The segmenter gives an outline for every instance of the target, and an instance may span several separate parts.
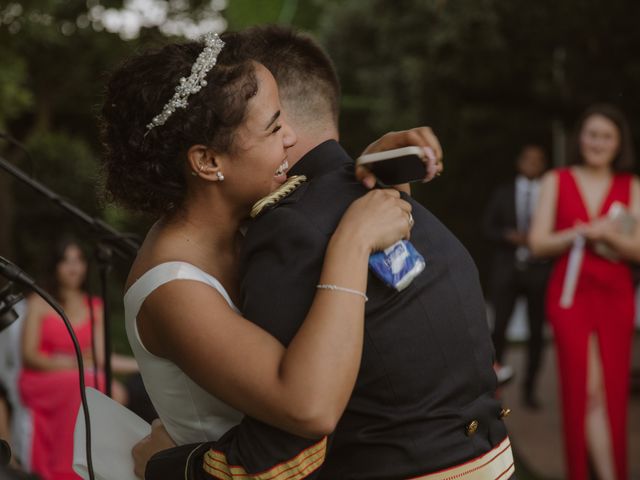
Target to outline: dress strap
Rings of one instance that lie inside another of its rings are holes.
[[[575,181],[573,176],[569,167],[562,167],[556,169],[557,176],[558,180],[558,191],[567,191],[568,184],[575,185]]]
[[[124,296],[124,301],[127,314],[135,318],[147,297],[156,289],[165,284],[175,280],[189,280],[198,281],[209,285],[220,293],[233,310],[238,311],[223,285],[217,279],[190,263],[178,261],[173,261],[160,264],[152,268],[146,272],[130,286]]]

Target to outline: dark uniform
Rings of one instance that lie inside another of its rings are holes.
[[[230,478],[234,474],[263,474],[254,478],[395,479],[414,477],[463,463],[495,448],[507,435],[498,401],[493,397],[497,379],[492,368],[493,352],[478,275],[473,260],[458,240],[426,209],[411,199],[415,223],[410,240],[426,260],[426,269],[400,294],[370,274],[367,295],[364,348],[359,375],[351,398],[333,436],[314,441],[291,435],[248,417],[217,442],[199,447],[187,446],[160,453],[149,462],[146,479],[170,478],[171,472],[184,478],[185,462],[191,478]],[[368,191],[354,179],[353,162],[336,141],[326,141],[311,151],[293,167],[290,173],[305,175],[309,181],[253,222],[246,235],[242,273],[242,314],[287,345],[293,338],[310,308],[322,269],[324,253],[331,236],[349,204]]]

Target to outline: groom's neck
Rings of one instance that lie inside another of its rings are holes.
[[[309,152],[322,143],[329,140],[339,140],[338,130],[334,127],[330,127],[306,131],[303,129],[296,129],[296,125],[293,125],[294,131],[296,131],[297,137],[297,142],[294,146],[289,148],[287,153],[288,157],[289,168],[293,167],[297,162]]]

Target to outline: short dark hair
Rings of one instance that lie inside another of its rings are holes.
[[[517,164],[520,161],[523,155],[529,150],[537,150],[541,153],[544,158],[545,162],[548,162],[548,154],[545,147],[542,143],[532,142],[527,142],[521,145],[521,147],[517,150],[516,161]]]
[[[207,85],[188,98],[188,106],[184,109],[176,109],[166,123],[147,132],[146,126],[158,114],[173,95],[180,78],[189,75],[194,62],[205,46],[201,42],[175,43],[137,55],[124,62],[111,76],[107,83],[101,121],[103,142],[106,148],[104,167],[107,198],[136,211],[157,214],[173,211],[182,204],[186,193],[185,154],[192,145],[199,144],[207,145],[221,153],[229,152],[233,145],[233,132],[244,120],[249,99],[258,91],[254,62],[244,54],[242,40],[237,34],[223,34],[225,45],[218,57],[216,66],[206,75]]]
[[[568,159],[568,165],[574,165],[583,164],[585,161],[580,151],[580,138],[581,132],[587,119],[595,115],[603,116],[613,122],[616,126],[620,135],[620,147],[618,153],[612,163],[612,170],[617,171],[628,171],[633,168],[635,161],[635,157],[630,128],[625,116],[622,111],[613,105],[605,103],[599,103],[591,106],[586,109],[580,117],[577,123],[569,146]]]
[[[277,81],[279,89],[286,103],[293,104],[295,111],[293,115],[308,121],[319,119],[325,122],[329,114],[333,123],[337,126],[338,121],[340,97],[340,85],[335,68],[331,60],[319,44],[310,36],[287,27],[272,25],[252,27],[241,33],[247,37],[248,54],[255,60],[261,63],[269,69]]]

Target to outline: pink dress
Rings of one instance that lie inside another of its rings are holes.
[[[564,254],[556,260],[547,289],[547,315],[554,330],[558,358],[559,376],[562,398],[565,448],[570,480],[583,480],[588,478],[588,457],[585,436],[585,426],[587,379],[587,348],[589,335],[596,334],[598,341],[617,479],[628,479],[627,450],[627,428],[631,349],[635,313],[634,290],[630,266],[622,261],[614,262],[601,257],[588,247],[585,252],[573,305],[569,308],[562,308],[559,304],[569,253]],[[577,221],[588,222],[589,216],[571,169],[558,169],[558,197],[555,230],[571,228]],[[620,173],[615,175],[598,216],[604,215],[615,200],[629,207],[632,176]]]
[[[45,480],[76,480],[80,478],[72,471],[73,443],[73,435],[77,413],[80,405],[79,386],[79,378],[77,369],[50,371],[43,371],[24,368],[20,374],[19,387],[23,403],[30,410],[33,420],[33,438],[31,454],[31,470]],[[39,350],[44,354],[49,355],[63,354],[74,355],[73,344],[61,318],[57,314],[51,313],[43,317]],[[85,320],[73,327],[82,351],[87,353],[91,352],[91,320],[89,314]],[[96,380],[92,369],[85,369],[86,386],[96,386]],[[101,299],[93,298],[91,303],[96,313],[100,311],[102,304]],[[99,373],[98,387],[104,391],[104,377]],[[88,297],[84,299],[88,307]]]

